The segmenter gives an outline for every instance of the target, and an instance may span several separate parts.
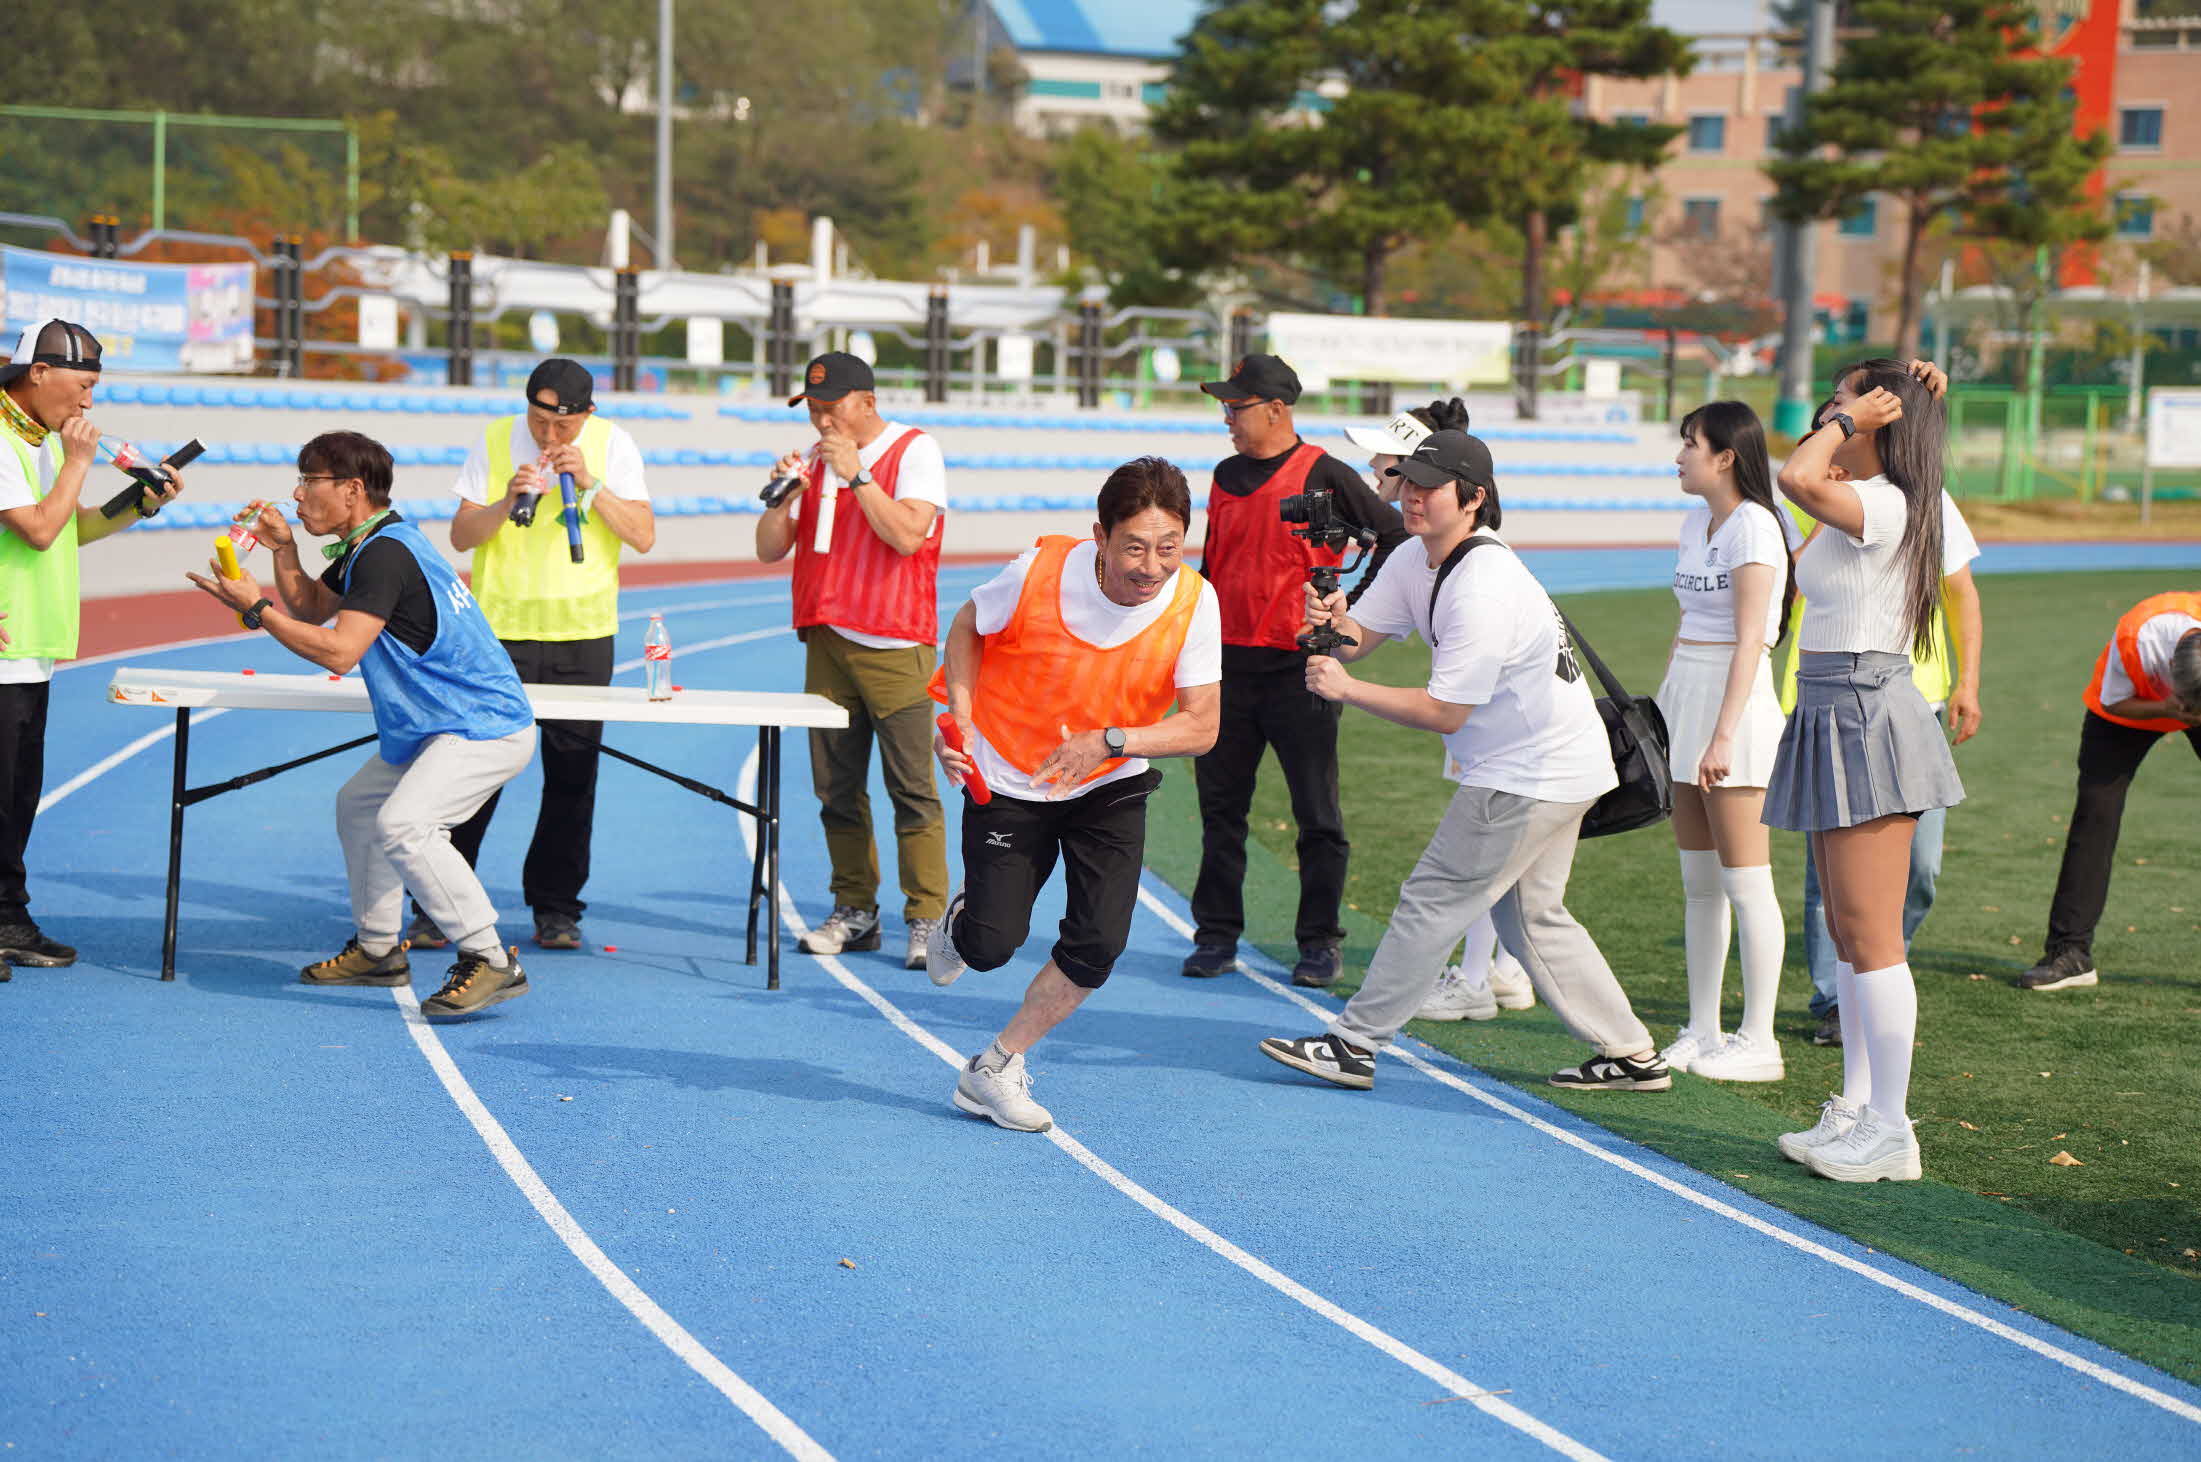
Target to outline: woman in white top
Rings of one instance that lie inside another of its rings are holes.
[[[1786,1072],[1772,1026],[1786,932],[1769,861],[1769,832],[1761,818],[1784,722],[1771,672],[1769,649],[1785,635],[1793,595],[1787,543],[1775,503],[1762,424],[1743,402],[1720,401],[1700,407],[1684,418],[1676,462],[1683,491],[1704,500],[1683,517],[1674,586],[1681,613],[1667,672],[1655,700],[1668,727],[1674,784],[1674,826],[1682,875],[1689,1018],[1664,1056],[1669,1066],[1720,1081],[1780,1081]],[[1720,1034],[1721,989],[1729,945],[1730,911],[1740,936],[1744,1015],[1732,1037]]]
[[[1780,1139],[1784,1154],[1838,1181],[1919,1178],[1919,1152],[1906,1111],[1917,1002],[1900,926],[1917,814],[1962,801],[1963,790],[1945,739],[1912,678],[1910,656],[1928,645],[1941,583],[1945,377],[1928,363],[1873,359],[1841,372],[1824,426],[1801,442],[1780,473],[1781,491],[1825,527],[1797,557],[1796,578],[1807,603],[1801,628],[1797,697],[1766,798],[1766,822],[1810,835],[1837,958],[1835,972],[1843,1033],[1844,1091],[1827,1103],[1815,1128]]]

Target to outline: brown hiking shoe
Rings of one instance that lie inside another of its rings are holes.
[[[311,985],[392,987],[409,985],[410,977],[407,945],[401,941],[387,954],[378,959],[367,954],[353,937],[336,956],[303,967],[300,982]]]
[[[509,968],[500,969],[490,964],[485,956],[463,953],[449,971],[445,986],[420,1004],[423,1015],[448,1016],[475,1013],[489,1006],[528,993],[529,986],[514,946],[508,950]]]

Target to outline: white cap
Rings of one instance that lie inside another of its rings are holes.
[[[1355,445],[1371,453],[1403,457],[1410,456],[1422,442],[1432,434],[1432,429],[1408,412],[1400,412],[1382,427],[1347,427],[1344,434]]]

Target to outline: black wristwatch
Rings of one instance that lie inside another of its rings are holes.
[[[240,621],[247,629],[258,630],[263,627],[263,611],[273,606],[272,598],[262,597],[253,605],[239,614]]]
[[[1843,432],[1845,441],[1853,437],[1857,430],[1854,420],[1847,413],[1832,413],[1825,417],[1822,426],[1827,424],[1838,425]]]
[[[1124,731],[1120,727],[1111,726],[1104,729],[1103,736],[1105,746],[1112,757],[1122,757],[1126,755],[1126,739]]]

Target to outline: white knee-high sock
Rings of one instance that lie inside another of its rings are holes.
[[[1708,1036],[1719,1032],[1721,991],[1730,938],[1728,898],[1722,886],[1720,863],[1716,851],[1681,849],[1679,855],[1684,895],[1685,961],[1690,1029]]]
[[[1861,1006],[1860,1025],[1872,1072],[1870,1106],[1885,1123],[1898,1124],[1907,1120],[1907,1095],[1917,1024],[1917,1006],[1915,986],[1909,964],[1903,963],[1877,970],[1856,972],[1853,979]]]
[[[1471,925],[1465,934],[1460,969],[1470,984],[1485,982],[1491,972],[1493,954],[1497,941],[1495,926],[1488,913]]]
[[[1769,864],[1751,867],[1721,868],[1719,876],[1726,898],[1734,910],[1744,1002],[1740,1030],[1757,1041],[1772,1044],[1776,995],[1785,949],[1785,925]]]
[[[1842,1095],[1845,1101],[1861,1110],[1870,1101],[1872,1089],[1871,1055],[1867,1048],[1856,975],[1851,963],[1838,961],[1835,966],[1839,1024],[1842,1037],[1844,1089]]]

